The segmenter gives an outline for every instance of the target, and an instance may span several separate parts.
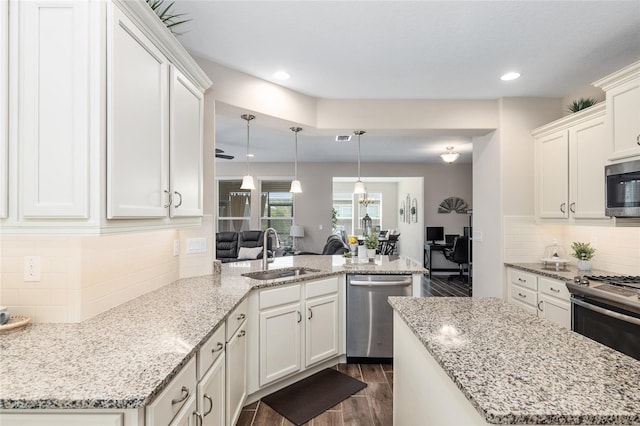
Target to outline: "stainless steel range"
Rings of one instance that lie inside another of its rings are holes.
[[[581,277],[576,277],[573,282],[567,283],[567,288],[571,292],[572,312],[572,330],[635,358],[640,360],[640,276],[611,276],[588,275]]]

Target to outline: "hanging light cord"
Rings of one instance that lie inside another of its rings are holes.
[[[361,151],[360,139],[361,135],[365,133],[365,131],[363,130],[357,130],[353,132],[358,136],[358,181],[362,180],[361,179],[361,175],[360,156],[360,149]]]
[[[254,119],[256,117],[253,115],[249,114],[245,114],[241,116],[241,118],[247,121],[247,146],[246,159],[247,175],[249,175],[249,167],[250,155],[249,157],[250,151],[250,124],[249,126],[250,121]]]
[[[290,130],[292,130],[295,134],[295,140],[294,161],[294,170],[295,180],[298,180],[297,169],[298,146],[298,132],[302,130],[302,128],[300,127],[291,127]]]

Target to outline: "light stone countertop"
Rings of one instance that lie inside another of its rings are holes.
[[[269,265],[269,269],[304,267],[320,270],[321,272],[274,281],[259,281],[243,277],[243,273],[261,270],[261,261],[244,261],[221,265],[222,274],[182,279],[111,309],[91,319],[75,324],[29,324],[23,329],[0,334],[0,409],[91,408],[136,408],[148,404],[196,353],[199,348],[252,289],[279,285],[353,272],[392,274],[421,274],[425,272],[422,266],[404,258],[381,256],[374,264],[364,263],[346,267],[342,256],[294,256],[278,258]]]
[[[586,275],[621,275],[608,271],[594,269],[587,271],[578,270],[576,266],[571,264],[567,265],[565,268],[561,268],[556,272],[555,267],[550,265],[545,267],[542,263],[513,263],[505,262],[504,265],[513,268],[564,281],[573,281],[574,277]]]
[[[390,303],[424,346],[485,420],[490,423],[513,424],[640,424],[640,362],[571,331],[532,315],[499,299],[487,298],[414,298],[390,297]]]

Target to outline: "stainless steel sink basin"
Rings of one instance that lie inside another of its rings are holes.
[[[318,270],[307,268],[288,268],[284,269],[261,271],[242,274],[242,276],[258,280],[273,280],[304,275],[316,272],[321,272]]]

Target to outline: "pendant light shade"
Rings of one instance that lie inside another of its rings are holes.
[[[247,121],[247,142],[246,144],[247,148],[246,157],[247,175],[243,179],[241,186],[241,189],[246,189],[251,190],[255,189],[254,179],[250,174],[249,168],[250,140],[250,124],[249,124],[251,120],[255,119],[255,116],[250,114],[244,114],[240,117]]]
[[[442,154],[441,153],[441,157],[445,162],[450,164],[454,162],[459,158],[460,154],[456,152],[454,152],[454,147],[451,146],[446,148],[446,152]]]
[[[294,159],[295,175],[295,179],[291,183],[291,187],[289,192],[294,193],[302,193],[301,183],[298,179],[297,171],[298,137],[298,132],[304,130],[300,127],[292,127],[289,129],[295,133],[295,155]]]
[[[358,136],[358,179],[355,184],[354,187],[354,194],[362,194],[366,193],[366,189],[363,182],[361,181],[360,166],[360,139],[361,135],[367,133],[363,130],[356,130],[353,134]]]

